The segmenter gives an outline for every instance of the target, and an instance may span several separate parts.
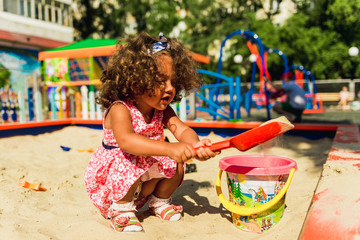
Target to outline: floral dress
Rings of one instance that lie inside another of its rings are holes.
[[[138,156],[127,153],[121,150],[118,146],[112,130],[105,129],[104,125],[105,117],[111,106],[110,106],[105,113],[103,124],[104,135],[103,140],[103,145],[96,150],[86,169],[84,179],[87,192],[93,204],[98,208],[104,217],[109,218],[110,214],[109,208],[112,203],[121,200],[127,193],[132,185],[140,178],[152,172],[151,176],[170,178],[174,176],[177,166],[177,162],[165,156]],[[130,111],[133,128],[135,133],[139,134],[154,140],[163,140],[163,111],[155,110],[151,123],[147,124],[139,110],[134,105],[130,99],[126,101],[117,101],[112,104],[119,102],[125,105]]]

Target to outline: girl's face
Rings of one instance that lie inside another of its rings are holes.
[[[174,98],[176,93],[171,81],[172,81],[174,73],[173,64],[172,58],[166,55],[160,55],[157,60],[157,64],[160,72],[166,79],[163,86],[162,84],[155,89],[153,94],[150,94],[147,92],[140,96],[140,99],[136,99],[139,104],[139,100],[145,105],[160,110],[165,110]]]

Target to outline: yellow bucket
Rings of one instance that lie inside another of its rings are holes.
[[[220,160],[220,169],[216,183],[216,188],[217,194],[224,207],[232,213],[233,224],[238,228],[245,231],[259,233],[265,232],[271,229],[282,219],[285,202],[285,196],[292,179],[297,166],[295,161],[287,158],[276,156],[252,155],[238,155],[224,158]],[[229,194],[229,199],[225,198],[221,189],[221,177],[223,171],[226,171]]]

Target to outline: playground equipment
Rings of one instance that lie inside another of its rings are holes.
[[[212,115],[215,121],[217,116],[227,120],[237,120],[241,119],[240,107],[243,102],[244,107],[249,116],[254,99],[257,107],[259,110],[262,106],[266,106],[268,119],[270,119],[270,112],[271,106],[269,102],[268,92],[265,85],[264,77],[271,81],[271,76],[267,68],[267,59],[268,53],[276,53],[283,59],[284,65],[284,71],[282,75],[282,78],[289,73],[288,61],[286,55],[281,51],[277,49],[265,46],[258,35],[250,31],[237,30],[225,37],[221,45],[220,51],[220,55],[217,67],[217,74],[221,74],[222,68],[223,49],[226,43],[226,41],[235,36],[239,35],[243,37],[247,40],[247,46],[252,55],[255,56],[255,60],[253,61],[251,78],[249,90],[243,95],[241,93],[241,87],[237,85],[241,82],[240,77],[235,77],[235,87],[236,93],[232,92],[233,88],[228,84],[232,81],[227,77],[223,75],[217,75],[209,71],[201,70],[198,71],[199,73],[214,76],[216,77],[216,84],[205,85],[200,89],[205,89],[209,92],[207,97],[198,93],[195,95],[208,104],[206,108],[200,106],[195,109],[207,112]],[[259,92],[255,94],[255,78],[257,67],[259,70]],[[229,112],[224,107],[225,104],[222,98],[224,96],[229,96]],[[232,118],[232,113],[236,111],[236,117]],[[221,113],[226,113],[225,115]]]
[[[101,84],[99,80],[108,58],[116,50],[117,39],[88,39],[71,44],[39,53],[39,60],[42,61],[41,72],[43,82],[38,82],[38,77],[33,75],[34,82],[31,87],[24,88],[28,96],[24,96],[24,90],[19,92],[17,101],[19,108],[18,115],[21,123],[28,121],[41,121],[45,119],[49,119],[53,120],[69,118],[78,118],[94,120],[102,118],[102,112],[99,106],[95,104],[95,99],[97,86]],[[198,63],[208,64],[210,61],[208,57],[189,51],[189,53]],[[3,107],[4,113],[1,119],[5,118],[7,123],[9,118],[8,99],[8,91],[6,91],[6,105],[5,102],[5,94],[3,90],[4,100]],[[24,110],[28,110],[27,115]]]
[[[284,65],[284,71],[282,75],[282,79],[289,71],[288,61],[286,56],[283,52],[279,50],[274,48],[270,48],[265,45],[263,45],[264,47],[264,60],[265,70],[265,74],[268,80],[272,81],[272,78],[268,70],[267,63],[267,58],[269,53],[276,53],[283,59]],[[255,98],[255,102],[257,109],[260,109],[261,107],[266,105],[266,98],[265,93],[263,90],[261,93],[261,91],[257,94],[255,93],[253,98]],[[250,115],[250,111],[251,103],[246,103],[245,105],[249,107],[247,109],[248,115]],[[253,99],[249,99],[249,101],[251,100]],[[250,104],[250,108],[249,106]]]
[[[38,82],[36,76],[32,87],[27,88],[27,97],[20,93],[18,99],[19,113],[12,115],[14,119],[18,119],[22,122],[29,121],[40,121],[44,119],[61,119],[68,118],[101,119],[102,113],[100,106],[95,104],[96,89],[100,83],[99,78],[108,58],[114,51],[117,43],[117,39],[87,39],[62,47],[38,53],[39,59],[42,63],[42,72],[43,84]],[[207,112],[215,119],[220,118],[229,121],[237,121],[242,119],[240,110],[242,103],[249,116],[254,97],[258,106],[266,106],[268,119],[270,119],[270,107],[264,77],[272,79],[267,69],[267,54],[271,52],[278,53],[284,60],[284,74],[288,72],[287,60],[285,55],[281,51],[264,46],[258,35],[249,31],[237,30],[227,36],[221,44],[220,55],[216,73],[210,71],[199,69],[198,73],[216,78],[216,84],[204,85],[195,95],[202,103],[197,105],[196,110]],[[247,45],[252,55],[256,58],[252,65],[251,88],[243,95],[241,94],[240,77],[229,77],[221,74],[223,49],[227,40],[237,35],[244,37],[247,41]],[[199,63],[209,63],[209,58],[195,53],[189,52]],[[180,116],[182,120],[186,120],[187,106],[185,101],[180,104]],[[255,83],[256,68],[259,69],[260,88],[259,93],[255,93],[254,83]],[[309,98],[316,99],[313,94],[309,93]],[[4,117],[10,118],[6,113]]]
[[[252,74],[251,85],[250,89],[245,93],[244,98],[245,107],[249,115],[252,101],[252,96],[254,93],[254,85],[256,69],[257,65],[259,69],[260,87],[260,92],[265,94],[265,100],[267,111],[267,116],[270,120],[270,112],[269,103],[268,99],[266,86],[263,78],[266,77],[266,72],[264,56],[264,46],[259,36],[251,31],[243,30],[238,30],[226,36],[221,45],[220,52],[220,56],[218,61],[217,72],[220,74],[222,70],[222,65],[223,49],[225,45],[226,41],[235,36],[240,36],[244,38],[248,41],[247,45],[252,54],[256,55],[256,61],[253,62]],[[217,83],[219,83],[221,79],[217,79]],[[219,94],[219,91],[216,93]],[[240,118],[240,114],[238,117]]]
[[[277,53],[282,59],[284,63],[284,70],[282,76],[282,77],[289,72],[289,70],[288,61],[286,55],[282,51],[275,48],[270,48],[265,45],[264,46],[265,54],[264,52],[265,60],[265,67],[266,75],[271,81],[271,77],[269,71],[268,73],[267,64],[267,57],[268,53]]]
[[[45,99],[49,102],[51,115],[51,120],[59,119],[80,117],[84,119],[101,119],[102,117],[100,106],[95,104],[96,86],[100,84],[99,79],[107,61],[108,56],[112,54],[117,40],[115,39],[87,39],[66,46],[39,53],[39,60],[43,61],[42,68],[42,72],[44,83],[44,90],[47,95]]]
[[[102,119],[102,113],[100,106],[95,104],[96,86],[100,84],[100,76],[106,64],[108,57],[115,51],[118,40],[114,39],[88,39],[58,48],[48,51],[39,53],[39,59],[44,61],[43,70],[44,82],[46,87],[51,88],[50,92],[51,96],[59,94],[60,107],[55,108],[53,97],[49,98],[52,108],[52,120],[57,117],[54,112],[58,109],[60,118],[63,118],[63,111],[61,94],[66,94],[70,97],[65,100],[66,117],[74,117],[86,119]],[[191,52],[189,52],[198,63],[209,63],[209,58],[205,56]],[[126,44],[124,41],[119,44]]]
[[[201,103],[207,107],[200,106],[196,106],[196,110],[203,111],[208,113],[212,116],[215,121],[217,117],[222,118],[226,120],[231,120],[240,119],[240,103],[241,99],[240,88],[240,77],[228,77],[224,75],[206,70],[198,69],[197,71],[198,73],[210,76],[215,77],[224,81],[225,82],[220,83],[204,85],[200,87],[200,91],[195,93],[195,96],[199,98],[203,103]],[[220,89],[223,93],[226,89],[229,94],[229,105],[228,109],[224,108],[223,102],[226,102],[226,99],[223,99],[224,101],[219,100],[217,92]],[[236,117],[234,116],[236,111]]]
[[[306,108],[304,113],[315,113],[324,112],[321,99],[317,94],[315,79],[314,75],[309,71],[305,69],[302,65],[294,65],[288,66],[288,61],[286,56],[283,52],[279,50],[274,48],[270,48],[264,45],[263,44],[264,50],[264,58],[265,74],[270,81],[271,77],[267,69],[267,54],[273,52],[277,54],[282,57],[284,64],[284,71],[281,78],[282,79],[288,74],[294,70],[293,79],[300,87],[304,88],[303,80],[305,79],[306,83],[306,97],[307,101]],[[254,94],[256,100],[255,102],[258,108],[261,108],[261,106],[265,105],[266,94],[261,92],[258,94]]]
[[[292,65],[289,67],[289,71],[295,71],[295,74],[293,74],[293,80],[301,87],[305,89],[306,95],[305,93],[306,99],[306,108],[304,112],[305,113],[317,113],[324,112],[323,105],[321,98],[317,95],[317,91],[315,79],[314,75],[303,66],[301,65]],[[306,83],[304,87],[304,85],[303,80],[305,80]]]
[[[245,93],[244,100],[244,107],[249,117],[250,115],[251,108],[253,104],[253,100],[255,97],[255,102],[257,106],[262,105],[266,105],[266,98],[264,90],[264,86],[263,75],[264,74],[269,78],[266,65],[264,65],[265,67],[265,72],[263,72],[262,63],[261,59],[257,56],[259,56],[259,52],[257,47],[256,44],[252,43],[248,40],[247,45],[253,57],[254,55],[255,57],[255,61],[253,61],[252,67],[251,82],[250,89]],[[260,82],[259,92],[255,94],[255,82],[256,68],[259,68]],[[264,52],[264,64],[266,64],[266,56]]]

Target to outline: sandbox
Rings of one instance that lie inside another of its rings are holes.
[[[197,166],[197,172],[186,174],[184,183],[175,193],[173,199],[184,206],[184,217],[180,222],[174,223],[163,222],[156,218],[149,215],[146,206],[139,211],[139,217],[146,231],[140,234],[142,239],[176,239],[180,238],[193,239],[217,239],[221,238],[236,239],[243,237],[250,239],[297,239],[307,227],[303,228],[304,220],[311,217],[308,211],[325,162],[334,151],[332,147],[334,143],[331,137],[317,137],[311,139],[301,136],[292,136],[297,134],[286,134],[278,138],[244,153],[240,153],[234,149],[225,150],[214,159],[204,162],[193,161]],[[35,136],[28,135],[0,138],[1,164],[1,176],[0,199],[3,204],[1,205],[0,235],[8,238],[21,239],[29,238],[36,239],[72,239],[77,238],[98,239],[119,237],[109,227],[109,222],[101,217],[95,207],[91,205],[86,194],[83,182],[83,173],[94,149],[99,146],[102,136],[102,131],[81,127],[67,126],[60,130]],[[215,182],[220,159],[227,156],[252,153],[259,154],[275,155],[291,158],[297,162],[298,168],[287,194],[284,215],[280,222],[271,230],[261,235],[241,232],[232,225],[231,213],[223,208],[215,193]],[[38,192],[17,186],[18,182],[24,181],[39,183],[48,190],[42,192]],[[207,136],[214,142],[225,139],[211,131]],[[138,239],[139,235],[127,234],[122,239]],[[69,146],[71,151],[65,151],[60,146]],[[305,131],[305,126],[300,126],[299,132]],[[333,126],[334,131],[328,130],[334,134],[337,128]],[[98,123],[92,126],[98,129]],[[331,171],[327,171],[327,175],[332,175]],[[170,141],[174,141],[169,134]],[[233,129],[232,133],[237,134]]]

